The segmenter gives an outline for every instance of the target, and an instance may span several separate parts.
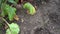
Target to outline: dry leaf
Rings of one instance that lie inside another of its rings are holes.
[[[15,14],[14,19],[18,21],[19,19],[20,18],[16,15]]]
[[[37,10],[37,6],[35,6],[36,11]]]
[[[22,17],[21,22],[24,22],[24,19]]]
[[[8,27],[5,23],[5,29],[9,28]]]

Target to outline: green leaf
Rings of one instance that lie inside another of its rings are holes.
[[[16,8],[10,6],[6,4],[3,4],[2,7],[2,16],[5,17],[5,15],[8,15],[9,20],[12,21],[15,15],[16,15],[15,11],[16,13]]]
[[[1,6],[2,13],[1,14],[4,18],[5,16],[6,14],[7,16],[7,9],[5,9],[9,6],[5,6],[7,5],[3,3]]]
[[[0,0],[0,9],[1,7],[2,0]]]
[[[16,9],[12,7],[9,7],[11,8],[7,11],[9,11],[8,14],[9,19],[11,22],[16,14],[15,11],[16,13]]]
[[[20,30],[18,25],[15,23],[11,23],[10,25],[9,23],[9,27],[6,31],[6,34],[18,34]]]
[[[8,0],[8,2],[15,4],[17,4],[18,0]]]
[[[28,10],[29,12],[29,14],[33,15],[37,12],[36,11],[33,5],[28,2],[24,4],[23,7],[23,8]]]
[[[0,9],[1,7],[1,6],[4,1],[5,0],[0,0]]]
[[[15,0],[16,4],[19,0]]]

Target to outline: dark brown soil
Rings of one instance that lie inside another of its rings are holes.
[[[42,4],[38,3],[40,4],[37,11],[36,10],[37,13],[36,14],[32,16],[25,13],[24,14],[25,10],[23,12],[21,9],[17,9],[17,15],[19,16],[20,20],[18,21],[17,22],[17,23],[20,27],[21,30],[19,34],[60,34],[60,1],[58,0],[49,0],[49,2],[45,3],[45,2]],[[23,18],[24,22],[21,22],[21,18],[22,20]],[[3,33],[2,32],[2,34],[3,34]]]

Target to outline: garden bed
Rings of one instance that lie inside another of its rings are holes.
[[[37,8],[36,14],[32,16],[28,14],[24,13],[27,11],[24,10],[23,12],[22,9],[18,8],[17,9],[17,15],[19,16],[19,20],[17,21],[13,21],[16,22],[17,22],[18,26],[19,24],[20,29],[20,33],[18,34],[60,34],[60,1],[58,0],[48,0],[50,1],[42,4],[38,3],[40,4]],[[5,34],[5,29],[4,31],[1,27],[0,31],[1,29],[2,31],[0,34]],[[19,3],[19,5],[20,5],[20,4]]]

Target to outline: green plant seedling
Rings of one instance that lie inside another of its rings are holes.
[[[2,14],[1,14],[4,18],[6,14],[7,15],[8,15],[9,20],[12,21],[15,15],[16,15],[15,11],[16,13],[16,8],[12,7],[7,4],[2,4],[2,8],[1,6],[2,10]]]
[[[18,24],[14,23],[14,22],[10,24],[2,17],[2,20],[6,23],[8,27],[6,31],[6,34],[18,34],[20,30]]]
[[[6,30],[6,34],[18,34],[20,30],[19,27],[16,23],[12,23],[8,25],[10,27]]]
[[[36,13],[36,9],[34,7],[31,3],[28,2],[24,4],[23,7],[23,8],[28,10],[28,14],[33,15]]]

